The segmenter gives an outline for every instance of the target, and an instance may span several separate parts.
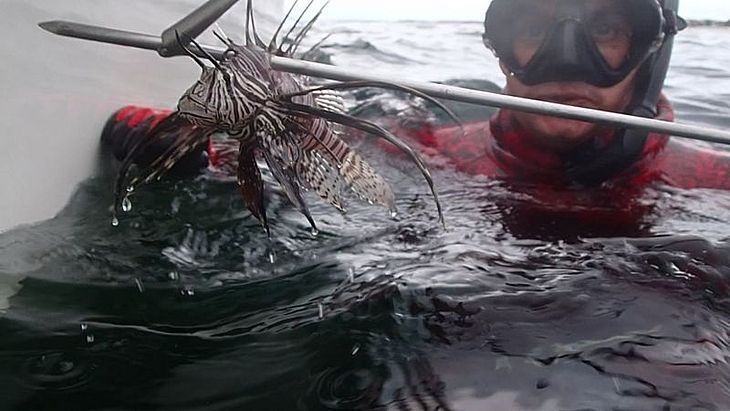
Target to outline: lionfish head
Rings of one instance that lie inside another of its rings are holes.
[[[183,94],[178,102],[177,112],[180,117],[193,124],[208,128],[214,128],[219,131],[232,131],[234,114],[230,112],[232,107],[231,101],[234,97],[231,88],[232,69],[227,65],[225,55],[221,60],[217,59],[195,41],[191,39],[190,42],[195,45],[200,53],[212,63],[212,67],[205,64],[201,58],[187,48],[178,37],[183,48],[187,53],[201,68],[201,74],[198,80],[187,90]]]
[[[216,68],[208,67],[204,67],[200,77],[181,97],[178,102],[177,109],[180,116],[186,120],[196,125],[210,127],[217,127],[221,121],[220,108],[217,107],[219,99],[215,98],[214,91],[220,88],[220,85],[223,80],[223,75]]]

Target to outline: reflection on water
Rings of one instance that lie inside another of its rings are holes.
[[[730,407],[730,331],[728,289],[730,270],[730,194],[708,190],[680,191],[657,187],[619,206],[595,193],[575,208],[560,209],[534,202],[530,188],[458,175],[446,169],[435,171],[449,228],[441,229],[427,187],[405,161],[378,156],[375,150],[362,147],[378,168],[384,168],[397,194],[400,216],[353,202],[347,215],[338,215],[320,201],[310,201],[321,232],[312,237],[305,219],[288,205],[280,192],[269,192],[272,240],[243,208],[233,182],[209,174],[193,181],[163,182],[142,188],[133,198],[134,206],[113,228],[110,219],[110,178],[104,176],[85,182],[59,217],[34,227],[17,229],[0,237],[0,284],[20,284],[0,322],[0,403],[3,409],[336,410],[481,410],[485,409],[564,410],[722,410]],[[406,23],[400,29],[420,39],[430,28]],[[378,106],[386,114],[396,102],[358,105],[361,115]],[[477,36],[465,28],[439,25],[434,30]],[[343,51],[339,59],[369,58],[367,51]],[[426,61],[416,52],[403,65],[426,71],[418,61]],[[703,100],[686,82],[680,92],[689,100]],[[374,24],[352,27],[349,36],[379,27]],[[387,44],[400,44],[396,34],[380,34]],[[425,52],[437,54],[448,45],[432,43]],[[381,54],[393,59],[393,49]]]

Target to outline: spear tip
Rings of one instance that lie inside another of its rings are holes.
[[[67,26],[63,21],[55,20],[47,21],[39,23],[38,26],[43,29],[49,32],[56,34],[63,34]]]

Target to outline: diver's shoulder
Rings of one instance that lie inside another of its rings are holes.
[[[705,188],[730,189],[730,152],[710,146],[703,146],[696,142],[684,141],[678,138],[672,138],[666,146],[664,152],[659,160],[662,173],[675,185],[685,188]]]

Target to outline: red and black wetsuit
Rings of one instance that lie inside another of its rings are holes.
[[[511,180],[550,185],[554,187],[571,185],[564,162],[560,155],[542,150],[539,145],[531,143],[532,137],[516,123],[510,111],[502,110],[488,122],[481,121],[465,125],[466,137],[458,127],[410,129],[399,129],[394,132],[400,136],[408,136],[422,146],[422,152],[443,156],[449,159],[455,168],[467,174],[504,178]],[[603,184],[607,186],[616,185],[639,187],[657,183],[679,188],[705,188],[730,189],[730,153],[700,147],[696,144],[688,144],[664,135],[650,134],[639,161]],[[671,105],[663,98],[658,105],[658,120],[673,121],[674,115]]]
[[[699,188],[730,189],[730,154],[654,134],[648,136],[640,160],[597,187],[575,189],[572,185],[563,159],[557,154],[540,150],[538,145],[530,143],[531,136],[517,124],[510,111],[502,110],[490,119],[466,124],[464,133],[459,127],[395,128],[395,134],[408,140],[422,153],[433,158],[447,159],[450,166],[463,173],[484,176],[504,181],[516,190],[524,191],[533,201],[518,205],[512,204],[508,207],[510,215],[504,217],[513,224],[531,226],[551,220],[570,220],[571,225],[589,226],[598,222],[602,228],[595,232],[601,235],[626,234],[625,227],[637,227],[648,212],[646,205],[636,201],[648,186],[667,186],[686,189]],[[103,139],[118,159],[123,158],[132,140],[143,138],[152,127],[168,115],[171,111],[127,107],[114,114],[105,130]],[[221,168],[235,156],[224,155],[213,143],[185,157],[176,168],[178,174],[195,174],[206,167]],[[658,105],[658,120],[674,121],[673,109],[665,98]],[[142,155],[139,163],[146,164],[154,158],[155,152]],[[605,231],[605,227],[622,227],[617,233]],[[384,150],[396,150],[384,144]],[[164,142],[156,150],[164,150]],[[613,137],[609,133],[604,139],[609,140]]]

